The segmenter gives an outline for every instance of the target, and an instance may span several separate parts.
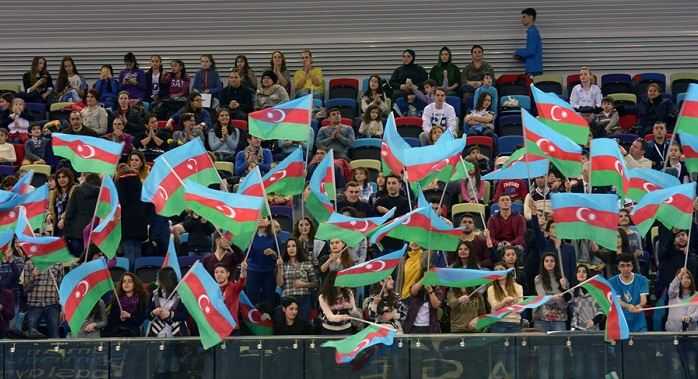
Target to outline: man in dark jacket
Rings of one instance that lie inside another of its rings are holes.
[[[65,219],[64,237],[66,238],[69,250],[74,256],[79,257],[82,253],[84,249],[84,236],[83,231],[93,217],[98,198],[101,182],[99,175],[95,173],[83,173],[79,179],[80,184],[74,189],[66,208]]]
[[[229,81],[229,85],[222,90],[219,96],[221,106],[230,110],[231,119],[247,120],[247,116],[252,110],[253,105],[252,90],[242,84],[242,80],[239,71],[235,68],[230,71]]]

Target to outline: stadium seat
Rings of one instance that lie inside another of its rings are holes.
[[[19,84],[13,83],[2,82],[1,84],[0,82],[0,93],[3,92],[11,91],[15,93],[15,94],[20,92],[21,88]]]
[[[563,85],[562,76],[558,75],[545,74],[533,77],[534,85],[543,92],[554,93],[562,96]]]
[[[370,182],[375,182],[379,172],[382,170],[382,164],[380,160],[372,159],[357,159],[350,162],[352,169],[356,169],[358,167],[362,167],[366,168],[369,172],[369,178],[368,178]]]
[[[409,116],[407,117],[399,117],[395,119],[396,127],[399,135],[403,137],[419,138],[419,135],[423,132],[422,123],[422,119],[418,117],[413,117]]]
[[[145,257],[137,258],[134,265],[134,274],[140,278],[143,283],[154,283],[157,278],[157,272],[162,266],[164,262],[164,257],[151,256]]]
[[[460,203],[453,205],[451,210],[452,214],[452,219],[454,227],[458,227],[463,213],[471,213],[474,219],[475,225],[478,229],[483,230],[485,226],[481,220],[486,216],[486,207],[484,204],[474,203]],[[478,216],[482,214],[482,217]]]
[[[501,96],[499,104],[500,104],[499,109],[498,107],[500,116],[511,114],[520,114],[519,108],[523,108],[530,111],[531,107],[531,98],[527,95],[508,95],[506,96]],[[506,110],[502,108],[502,104],[507,101],[509,97],[518,101],[518,108],[515,110]]]
[[[46,104],[40,103],[34,103],[28,102],[30,103],[25,103],[26,108],[32,111],[33,112],[40,114],[41,118],[40,120],[42,120],[46,118]]]
[[[130,260],[126,257],[116,257],[116,266],[124,268],[126,271],[130,271],[131,269],[131,264]]]
[[[244,120],[240,120],[235,119],[231,120],[231,122],[235,127],[245,131],[246,133],[248,130],[248,122]]]
[[[627,93],[634,94],[634,84],[632,79],[630,75],[626,74],[618,73],[611,74],[602,75],[601,80],[601,90],[603,95],[607,96],[610,94],[623,93]]]
[[[217,161],[213,163],[216,170],[223,171],[230,173],[230,177],[235,176],[234,169],[234,163],[225,161]]]
[[[613,98],[615,107],[621,106],[628,107],[634,107],[637,103],[637,96],[633,93],[613,93],[606,95]]]
[[[25,145],[23,144],[17,144],[13,143],[14,148],[16,156],[16,162],[12,165],[17,169],[20,167],[25,155]]]
[[[651,133],[644,136],[645,141],[649,142],[653,140],[654,139],[654,135],[655,134]],[[673,135],[674,134],[668,133],[666,133],[665,138],[670,141]]]
[[[292,208],[287,206],[270,206],[271,217],[279,222],[281,227],[282,231],[291,231],[293,227],[293,223]]]
[[[470,146],[476,145],[479,147],[481,154],[485,155],[491,160],[493,159],[494,149],[494,145],[492,137],[482,136],[469,136],[466,140],[466,146],[465,151],[467,151]]]
[[[342,98],[352,99],[357,100],[359,91],[358,87],[359,83],[357,79],[351,78],[339,78],[330,80],[329,85],[329,99]]]
[[[678,109],[680,110],[681,108],[681,106],[685,98],[686,94],[686,92],[682,92],[684,93],[678,93],[680,94],[676,95],[676,104]]]
[[[677,103],[678,101],[677,95],[681,93],[687,92],[688,88],[691,83],[698,83],[698,72],[678,72],[670,75],[670,82],[671,92],[675,99]]]
[[[633,114],[627,114],[620,117],[618,123],[619,125],[624,131],[633,126],[637,124],[638,119],[637,115]]]
[[[457,96],[447,96],[446,98],[446,102],[454,108],[457,118],[460,119],[461,115],[461,98]]]
[[[196,256],[185,256],[179,257],[177,258],[182,276],[186,275],[186,274],[189,270],[196,262],[201,260],[201,257],[194,255]]]
[[[412,147],[419,147],[421,146],[421,142],[419,138],[409,137],[403,137],[404,140]]]
[[[338,108],[343,118],[354,120],[359,116],[357,101],[356,99],[338,98],[333,99],[328,99],[326,106],[329,116],[329,110],[333,108]],[[353,125],[353,121],[352,121],[351,125]]]
[[[50,105],[50,111],[59,110],[61,110],[70,105],[75,104],[72,102],[57,102]]]
[[[498,154],[503,155],[510,155],[513,151],[515,146],[519,144],[523,144],[524,139],[522,135],[506,135],[498,138]]]
[[[568,75],[566,79],[567,87],[567,98],[569,98],[572,90],[577,84],[581,84],[580,78],[580,74],[571,74],[573,75]],[[590,83],[594,84],[598,84],[598,79],[596,75],[593,75],[592,82]]]
[[[510,74],[512,75],[500,75],[496,82],[496,87],[497,87],[499,96],[516,95],[523,95],[530,96],[530,90],[526,84],[522,81],[520,79],[519,75]]]
[[[666,75],[659,73],[642,73],[640,74],[636,74],[633,78],[634,82],[635,80],[636,93],[638,97],[646,93],[646,89],[650,84],[655,83],[659,85],[662,93],[666,92]]]
[[[381,160],[381,150],[382,140],[377,138],[361,138],[355,140],[352,152],[352,160],[363,159],[368,159]]]
[[[161,129],[166,129],[167,127],[167,121],[165,120],[158,120],[158,128]]]
[[[353,119],[341,117],[341,124],[348,126],[353,127],[354,123]],[[327,118],[322,121],[322,127],[324,127],[330,125],[330,120]]]

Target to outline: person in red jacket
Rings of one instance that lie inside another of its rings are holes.
[[[517,245],[524,249],[525,245],[524,239],[525,223],[524,216],[517,212],[511,210],[512,201],[510,195],[502,192],[497,199],[497,203],[500,208],[499,212],[490,216],[487,225],[489,231],[492,244],[498,249],[505,246]]]
[[[214,272],[214,278],[220,287],[223,297],[224,302],[236,322],[235,328],[231,333],[232,336],[240,336],[240,324],[237,318],[239,306],[239,299],[240,293],[245,287],[247,272],[246,274],[247,262],[243,261],[240,265],[241,269],[241,273],[238,281],[234,282],[230,281],[230,276],[231,274],[229,266],[225,263],[220,262],[215,265]]]

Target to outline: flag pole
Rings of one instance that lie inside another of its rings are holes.
[[[407,195],[409,207],[411,211],[413,208],[410,194],[411,190],[409,185],[409,181],[407,173],[406,168],[403,168],[404,172],[403,177],[403,182],[407,184],[406,185],[405,191]]]
[[[526,132],[526,127],[525,122],[522,121],[522,125],[524,137],[524,144],[525,152],[524,156],[525,158],[528,183],[528,188],[531,189],[532,187],[530,174],[529,155],[529,149],[527,139],[525,138]],[[524,120],[525,119],[524,108],[521,108],[520,111],[521,115],[521,119]]]
[[[394,331],[396,330],[386,325],[383,325],[379,324],[369,321],[359,318],[351,317],[353,316],[348,316],[349,319],[352,320],[376,326],[381,328],[390,330]]]
[[[280,255],[281,251],[275,228],[273,224],[273,219],[272,214],[269,203],[267,200],[266,187],[265,189],[264,183],[261,176],[261,172],[258,170],[254,170],[256,171],[260,181],[260,185],[262,189],[263,193],[263,202],[265,205],[268,212],[271,226],[272,233],[274,237],[275,243],[277,250],[277,254]],[[336,195],[336,188],[335,190],[335,197]],[[248,252],[249,255],[249,249]]]
[[[93,213],[93,217],[90,219],[89,224],[90,230],[88,234],[88,238],[86,246],[85,251],[89,250],[89,248],[91,241],[91,235],[94,229],[94,220],[97,216],[97,212],[99,207],[99,204],[103,190],[104,184],[104,178],[103,176],[99,191],[96,205]],[[85,259],[84,263],[87,263],[87,258],[88,254],[85,254]]]
[[[331,166],[332,178],[332,182],[334,189],[333,188],[334,206],[334,211],[337,212],[337,195],[336,176],[334,167],[334,156],[333,149],[330,149],[331,160],[330,162]]]
[[[115,287],[113,287],[113,291],[118,305],[121,312],[123,311],[123,308],[121,303],[117,292]]]
[[[166,304],[172,297],[179,287],[185,280],[193,271],[193,269],[202,261],[196,261],[191,267],[189,270],[182,278],[177,284],[170,294],[168,296],[164,302]],[[145,335],[147,338],[151,328],[152,322],[151,320],[148,325]]]
[[[674,308],[689,306],[695,306],[695,303],[677,303],[679,304],[674,304],[662,306],[651,307],[647,308],[643,308],[642,311],[643,312],[651,310],[663,309]]]
[[[487,225],[485,221],[483,212],[482,212],[480,207],[478,207],[478,213],[480,216],[482,222],[483,228],[486,228]],[[473,183],[469,180],[469,175],[467,181],[469,183],[473,192],[476,192],[476,190]],[[460,157],[461,163],[463,164],[464,168],[466,167],[462,157]],[[476,204],[480,205],[479,200]]]
[[[690,251],[689,246],[690,248],[691,233],[693,228],[695,213],[695,204],[694,206],[691,215],[691,222],[688,231],[687,239],[688,243],[687,242],[685,257],[683,269],[687,267],[688,258],[690,254]],[[694,200],[694,205],[695,203],[695,198]]]
[[[599,274],[598,274],[590,278],[583,282],[576,285],[561,293],[562,294],[568,293],[581,286],[589,282],[599,276],[601,275]]]
[[[557,250],[558,264],[559,264],[563,279],[564,277],[567,281],[567,279],[564,268],[562,263],[562,259],[561,250],[559,246],[557,246],[556,249]],[[560,240],[560,244],[561,246],[563,242],[562,239],[558,239]],[[569,286],[569,282],[568,280],[568,284]],[[555,241],[552,242],[555,243]]]

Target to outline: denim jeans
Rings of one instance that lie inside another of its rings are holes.
[[[565,348],[564,346],[540,346],[538,358],[539,360],[539,369],[538,378],[545,379],[549,378],[549,369],[551,365],[553,369],[553,378],[563,378],[565,370],[563,356]],[[567,330],[565,321],[551,321],[535,320],[534,326],[540,329],[544,332],[555,331],[563,331]]]
[[[303,295],[301,296],[295,296],[298,304],[298,316],[302,318],[305,322],[310,322],[310,316],[312,308],[312,303],[310,295]]]
[[[44,318],[47,324],[49,338],[59,338],[60,311],[60,307],[58,304],[55,304],[43,307],[39,307],[27,306],[27,311],[25,316],[27,320],[27,326],[38,330],[41,319]]]
[[[121,242],[121,246],[125,257],[128,258],[132,266],[134,264],[136,259],[142,256],[142,238],[124,238]]]
[[[71,238],[69,244],[68,243],[68,248],[71,254],[76,257],[80,257],[85,249],[84,244],[85,243],[84,239],[81,239]]]
[[[324,99],[324,93],[317,91],[313,91],[313,99],[325,100]],[[296,98],[301,98],[299,97],[305,96],[310,94],[310,91],[308,90],[304,90],[296,93]]]
[[[77,102],[81,101],[81,99],[76,90],[72,89],[74,90],[69,91],[60,97],[59,101],[62,102]]]

